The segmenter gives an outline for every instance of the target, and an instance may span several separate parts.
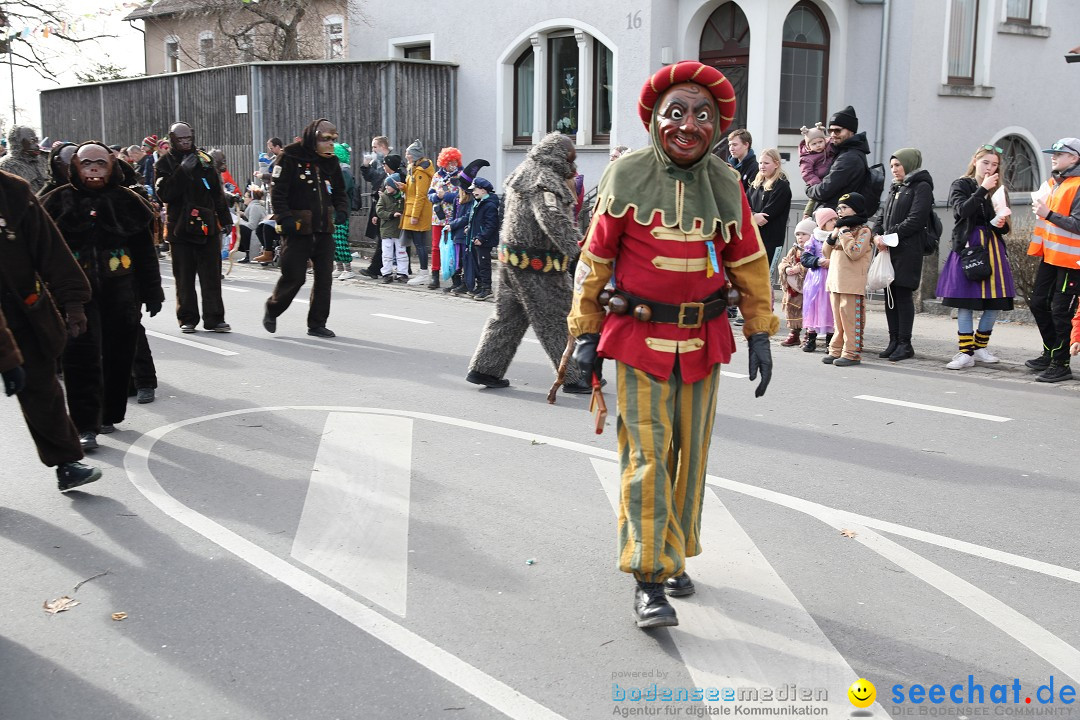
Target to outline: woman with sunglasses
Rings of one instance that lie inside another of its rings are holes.
[[[996,213],[991,197],[1002,186],[1002,149],[993,145],[983,145],[974,154],[964,176],[953,181],[947,202],[953,211],[954,221],[952,249],[941,272],[936,293],[942,300],[943,305],[957,308],[959,353],[946,365],[947,370],[972,367],[976,362],[995,363],[999,360],[987,350],[993,326],[1000,311],[1013,309],[1014,287],[1012,273],[1003,238],[1010,231],[1007,218]],[[982,267],[989,270],[989,276],[978,280],[969,279],[961,261],[969,265],[968,273],[978,276],[970,266],[976,258]],[[973,316],[976,310],[983,311],[976,329]]]

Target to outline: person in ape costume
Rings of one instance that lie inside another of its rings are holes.
[[[72,158],[78,147],[75,143],[65,142],[56,145],[50,150],[47,163],[48,173],[45,184],[36,193],[39,198],[60,187],[69,183],[70,179],[69,175]]]
[[[330,339],[336,334],[325,326],[330,310],[335,248],[332,236],[335,225],[348,222],[348,205],[340,163],[334,153],[334,144],[338,137],[337,127],[323,117],[312,122],[305,128],[301,140],[287,145],[273,171],[271,195],[275,220],[282,238],[281,275],[265,307],[263,325],[268,332],[275,333],[277,317],[286,311],[305,281],[308,259],[313,263],[313,282],[307,319],[308,335]]]
[[[28,182],[33,192],[38,192],[45,184],[48,170],[36,132],[28,126],[16,125],[11,128],[8,135],[8,153],[0,159],[0,169],[22,178]]]
[[[576,152],[570,139],[560,133],[550,133],[531,149],[526,158],[505,181],[503,201],[505,205],[499,240],[499,284],[495,297],[495,311],[486,324],[478,346],[471,360],[467,381],[491,388],[507,387],[509,383],[504,376],[527,330],[531,325],[556,371],[567,344],[565,319],[571,307],[572,289],[568,269],[570,262],[578,256],[581,237],[572,218],[576,197],[571,188],[576,171]],[[565,392],[588,393],[590,389],[575,365],[569,364],[563,388]]]
[[[153,215],[146,201],[125,186],[119,162],[102,143],[92,141],[81,144],[71,161],[70,182],[41,198],[44,209],[51,216],[90,283],[91,299],[85,306],[88,331],[69,341],[61,358],[69,411],[85,451],[97,447],[97,433],[112,431],[112,426],[124,420],[127,404],[128,386],[139,337],[140,310],[144,304],[151,317],[161,310],[164,297],[152,231]]]
[[[220,178],[211,157],[196,148],[193,130],[187,123],[179,122],[170,127],[168,148],[155,165],[155,191],[160,201],[166,203],[166,223],[175,284],[177,317],[182,333],[194,333],[200,318],[195,282],[199,281],[202,304],[202,318],[205,329],[221,333],[231,332],[231,328],[225,321],[225,311],[221,291],[221,236],[231,230],[232,221],[225,199]]]

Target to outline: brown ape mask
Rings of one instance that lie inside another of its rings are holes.
[[[100,190],[105,188],[111,176],[115,160],[108,148],[95,144],[82,145],[77,151],[73,163],[76,169],[81,184],[89,190]]]
[[[185,154],[193,151],[195,147],[193,132],[192,128],[186,123],[182,122],[178,122],[171,126],[169,132],[169,138],[171,147],[181,154]]]

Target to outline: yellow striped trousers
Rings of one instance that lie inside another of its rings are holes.
[[[712,374],[697,383],[687,384],[682,381],[678,362],[669,380],[659,380],[625,363],[617,362],[617,431],[621,473],[621,488],[618,526],[619,542],[619,569],[644,582],[659,582],[682,573],[686,558],[700,554],[700,522],[707,460],[715,414],[720,365],[714,366]]]

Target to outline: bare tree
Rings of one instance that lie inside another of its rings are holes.
[[[44,79],[55,80],[55,73],[50,66],[62,58],[63,54],[83,43],[116,36],[103,34],[83,37],[77,36],[70,30],[75,26],[75,17],[65,9],[65,3],[59,0],[2,0],[0,4],[0,27],[16,29],[22,27],[36,28],[46,24],[49,28],[50,41],[43,43],[35,40],[33,36],[27,37],[17,34],[0,38],[0,53],[6,55],[13,66],[33,69]],[[60,42],[53,44],[52,37]]]
[[[241,60],[278,61],[313,59],[324,57],[321,21],[310,17],[313,6],[312,0],[191,0],[179,14],[183,17],[204,19],[211,16],[216,18],[218,32],[227,40],[229,47],[227,55]],[[352,17],[367,22],[362,6],[362,0],[336,0],[335,5],[344,18]],[[218,64],[223,58],[220,50],[215,49],[213,57],[196,59],[191,51],[180,49],[194,64]],[[302,24],[305,18],[319,25],[318,32],[304,31]]]

